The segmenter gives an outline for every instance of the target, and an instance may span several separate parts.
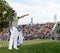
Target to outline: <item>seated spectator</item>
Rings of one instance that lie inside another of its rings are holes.
[[[6,29],[3,29],[2,36],[2,40],[5,41],[7,40],[7,34]]]

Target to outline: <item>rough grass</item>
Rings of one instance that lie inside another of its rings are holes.
[[[24,44],[18,47],[20,49],[18,50],[13,49],[12,51],[8,50],[8,47],[1,47],[0,49],[0,53],[60,53],[60,41],[54,40],[55,41],[51,40],[27,40],[29,41],[24,41]]]

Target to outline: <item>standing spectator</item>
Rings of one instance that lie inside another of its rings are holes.
[[[18,45],[23,44],[23,40],[22,31],[19,30],[18,33],[19,31],[19,41],[18,39],[19,43]],[[26,15],[21,16],[18,21],[18,23],[21,17],[21,19],[24,18],[26,16],[28,16],[28,14],[24,14]],[[22,25],[19,25],[17,22],[18,26],[20,26]],[[18,29],[19,29],[19,28],[18,27]]]

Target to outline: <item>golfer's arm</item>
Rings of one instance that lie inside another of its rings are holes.
[[[21,16],[19,17],[21,18],[25,18],[23,17],[28,16],[28,14],[26,14]]]

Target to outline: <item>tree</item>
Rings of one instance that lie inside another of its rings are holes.
[[[12,9],[9,5],[5,0],[0,0],[0,31],[4,30],[2,29],[8,27],[9,21],[8,23],[8,18],[12,13]]]

